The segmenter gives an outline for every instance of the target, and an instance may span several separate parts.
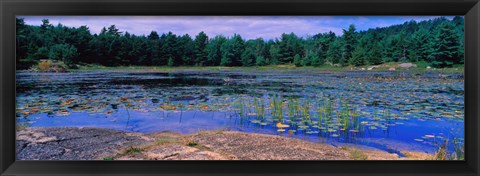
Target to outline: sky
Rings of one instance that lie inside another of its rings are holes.
[[[129,33],[137,35],[148,35],[152,31],[157,31],[159,34],[171,32],[178,35],[188,34],[193,37],[203,30],[210,37],[218,35],[222,35],[229,37],[236,33],[241,35],[244,39],[253,39],[261,37],[265,40],[279,38],[282,33],[294,33],[301,37],[306,37],[321,33],[332,31],[338,35],[342,35],[342,29],[348,29],[349,24],[355,24],[357,31],[371,28],[382,27],[403,23],[411,20],[420,21],[436,18],[440,16],[17,16],[17,18],[24,18],[26,24],[33,25],[40,25],[42,19],[49,19],[51,24],[56,25],[59,23],[69,27],[73,27],[88,26],[92,34],[100,32],[103,27],[108,27],[113,24],[122,32],[128,31]],[[450,19],[454,17],[446,17]]]

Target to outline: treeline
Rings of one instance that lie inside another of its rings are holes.
[[[98,64],[106,66],[126,66],[130,65],[151,66],[257,66],[285,64],[294,64],[298,66],[320,66],[326,64],[338,66],[352,65],[356,66],[380,64],[386,62],[412,62],[425,61],[436,67],[447,67],[464,62],[464,18],[456,16],[451,20],[442,17],[430,20],[418,22],[412,20],[403,24],[361,31],[357,31],[354,25],[350,25],[348,29],[344,29],[342,36],[336,36],[334,32],[321,33],[304,38],[298,36],[293,33],[283,34],[276,39],[267,41],[261,38],[246,40],[237,34],[227,37],[221,35],[209,37],[203,31],[194,37],[187,35],[177,35],[171,32],[160,34],[153,30],[148,36],[139,36],[120,31],[115,25],[102,29],[100,33],[92,35],[88,27],[82,26],[78,28],[65,26],[61,24],[55,26],[49,23],[48,19],[42,20],[42,25],[38,26],[26,25],[23,19],[16,19],[17,37],[16,35],[17,69],[27,69],[41,60],[53,60],[62,61],[69,67],[85,64]]]

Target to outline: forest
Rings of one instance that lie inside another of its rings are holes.
[[[92,64],[107,66],[211,66],[257,66],[291,64],[299,67],[328,65],[341,67],[350,66],[376,65],[388,62],[426,62],[433,67],[441,68],[450,67],[456,64],[464,64],[464,17],[456,16],[452,20],[442,17],[418,22],[413,20],[397,25],[369,29],[359,32],[353,23],[340,35],[333,32],[319,33],[315,35],[301,38],[294,33],[284,33],[276,39],[266,40],[261,38],[245,40],[239,33],[228,37],[220,35],[208,36],[203,31],[194,36],[186,34],[180,36],[172,32],[160,33],[153,31],[148,36],[131,34],[127,31],[123,32],[114,25],[104,28],[97,34],[93,34],[86,25],[77,28],[65,26],[61,24],[54,25],[50,23],[48,19],[44,19],[40,26],[29,25],[21,18],[16,18],[16,63],[18,70],[28,69],[42,60],[62,61],[68,68],[76,68],[80,65]]]

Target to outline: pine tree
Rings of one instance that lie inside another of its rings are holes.
[[[178,38],[178,42],[179,52],[178,52],[180,59],[182,63],[181,65],[194,65],[196,64],[194,53],[194,42],[191,37],[187,34],[184,35]],[[206,61],[207,58],[205,56],[204,60],[202,60],[201,64],[203,65]],[[206,50],[205,53],[207,53]]]
[[[265,57],[261,56],[257,56],[255,61],[255,65],[259,66],[263,66],[268,65],[268,61]]]
[[[283,34],[282,33],[280,42],[278,43],[279,53],[278,53],[280,57],[278,61],[283,64],[286,63],[290,63],[294,60],[294,56],[297,54],[301,55],[303,52],[303,47],[301,41],[302,40],[293,33],[289,33],[291,34]]]
[[[114,25],[103,27],[98,34],[92,34],[86,25],[78,28],[65,26],[61,24],[54,26],[45,18],[39,26],[28,25],[21,19],[17,19],[16,54],[17,69],[28,69],[42,59],[54,59],[63,61],[72,66],[79,64],[98,64],[108,66],[130,65],[161,66],[168,65],[172,66],[189,65],[208,65],[243,66],[289,64],[293,62],[296,66],[309,65],[317,66],[324,63],[344,66],[348,65],[379,64],[392,61],[425,61],[437,67],[447,67],[464,62],[464,17],[457,16],[450,20],[443,17],[421,22],[410,21],[402,24],[356,32],[355,25],[350,25],[348,29],[343,30],[343,35],[337,37],[333,32],[317,34],[311,37],[302,38],[293,33],[283,34],[277,39],[265,41],[260,38],[245,41],[237,34],[228,39],[222,36],[215,36],[211,40],[202,32],[198,34],[194,40],[188,35],[178,36],[170,32],[159,35],[156,31],[152,31],[148,36],[136,36],[126,32],[121,32]],[[363,47],[357,51],[358,46]]]
[[[435,38],[433,57],[434,57],[433,66],[438,67],[450,67],[454,64],[460,62],[460,46],[459,35],[455,29],[455,27],[452,23],[448,21],[443,21],[439,26]]]
[[[351,65],[357,66],[361,66],[365,64],[365,49],[364,51],[363,47],[356,47],[356,48],[352,54],[352,56],[350,60],[349,61]]]
[[[221,65],[224,66],[240,66],[241,64],[241,56],[244,50],[244,42],[240,35],[236,34],[234,34],[234,36],[222,45],[222,54]]]
[[[178,38],[176,35],[171,32],[167,32],[169,33],[162,35],[160,43],[160,51],[161,51],[158,58],[153,58],[153,64],[156,65],[170,65],[170,60],[172,60],[173,65],[171,66],[176,66],[180,64],[181,62],[181,58],[179,57],[179,53]]]
[[[295,66],[300,67],[304,65],[304,64],[299,54],[296,54],[293,58],[294,64]]]
[[[203,65],[206,61],[208,56],[207,49],[208,40],[208,36],[202,31],[195,37],[194,43],[195,43],[194,47],[194,51],[195,63],[198,65]]]
[[[356,30],[355,26],[352,24],[351,23],[348,30],[343,30],[344,46],[344,52],[342,57],[340,60],[340,65],[344,66],[348,64],[347,62],[350,58],[351,59],[354,49],[355,51],[355,46],[357,42],[356,38],[356,34],[355,30]]]
[[[270,62],[271,60],[270,64],[274,64],[275,65],[281,63],[279,62],[281,55],[280,56],[280,51],[278,47],[278,46],[272,44],[269,49],[270,59],[271,57]]]
[[[326,62],[330,64],[331,65],[338,64],[342,55],[342,47],[340,41],[340,39],[336,39],[331,43],[330,44],[327,51],[326,56]]]
[[[433,51],[433,43],[434,43],[433,39],[426,29],[422,28],[412,33],[412,38],[411,47],[409,55],[410,60],[415,62],[422,61],[431,61],[431,55]]]
[[[246,42],[245,45],[246,46],[244,51],[241,56],[241,65],[244,66],[253,66],[255,63],[256,56],[255,53],[255,42],[251,40],[250,40]]]
[[[207,57],[208,59],[205,65],[211,65],[209,66],[216,65],[220,65],[220,64],[222,57],[221,47],[227,40],[224,36],[218,35],[220,36],[216,36],[212,39],[211,39],[207,45],[207,49],[208,55]]]
[[[308,57],[311,63],[311,65],[316,67],[320,66],[324,64],[324,59],[320,58],[317,53],[313,52],[309,54]]]
[[[380,45],[376,43],[377,44],[373,44],[372,49],[371,49],[369,57],[368,62],[370,65],[377,65],[382,63],[382,57],[381,52]]]
[[[151,31],[151,32],[148,36],[147,38],[150,40],[159,40],[159,36],[157,32],[155,31]]]

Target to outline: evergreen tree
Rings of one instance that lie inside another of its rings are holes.
[[[309,60],[311,60],[311,65],[316,67],[320,66],[324,64],[325,60],[317,55],[317,53],[312,52],[309,56],[308,54]]]
[[[222,58],[222,54],[221,49],[222,45],[228,40],[223,36],[219,35],[220,36],[216,36],[212,39],[211,39],[207,45],[207,50],[208,56],[207,55],[208,61],[204,64],[210,66],[215,65],[220,65],[220,62]]]
[[[255,65],[258,66],[264,66],[269,64],[268,60],[263,56],[257,56],[255,61]]]
[[[314,36],[313,37],[315,41],[314,46],[315,47],[314,49],[319,58],[319,60],[321,60],[325,61],[327,57],[327,54],[330,44],[335,41],[336,37],[337,38],[334,32],[330,31],[327,33],[318,34]]]
[[[352,56],[350,60],[349,61],[351,65],[357,66],[361,66],[365,64],[365,49],[364,51],[363,47],[356,47],[356,48],[352,54]]]
[[[380,46],[381,48],[380,44],[373,44],[368,61],[369,64],[372,65],[377,65],[382,63],[382,58],[381,51]]]
[[[279,56],[278,61],[281,63],[290,63],[292,62],[294,58],[293,57],[297,54],[301,55],[303,52],[303,50],[300,38],[299,38],[293,33],[289,33],[291,34],[283,34],[282,33],[280,42],[278,43],[279,53],[278,51]]]
[[[399,34],[395,35],[393,39],[392,40],[392,57],[395,62],[399,62],[398,61],[402,62],[406,62],[408,58],[407,57],[407,46],[408,42],[406,36],[406,32],[402,30]]]
[[[281,62],[279,61],[281,56],[280,51],[280,50],[277,45],[270,45],[269,52],[271,60],[270,64],[278,64]]]
[[[28,55],[29,55],[28,50],[29,52],[29,39],[26,37],[28,36],[30,31],[22,18],[17,18],[16,21],[16,63],[17,69],[26,69],[30,68],[34,63],[35,65],[35,61],[30,57],[29,60],[26,60]]]
[[[256,54],[256,42],[252,40],[250,40],[245,43],[245,49],[241,56],[241,65],[244,66],[252,66],[255,64]]]
[[[415,62],[422,61],[426,61],[431,62],[431,55],[433,51],[433,43],[434,43],[433,39],[426,29],[422,28],[412,33],[412,38],[411,47],[409,55],[410,60]]]
[[[120,30],[118,29],[117,29],[115,25],[111,25],[108,29],[107,34],[110,35],[118,37],[123,33],[118,31]]]
[[[337,39],[330,43],[330,44],[327,51],[326,56],[326,62],[331,65],[337,64],[340,63],[340,58],[342,58],[342,52],[343,54],[342,46],[340,40],[341,39]]]
[[[163,39],[163,41],[160,41],[160,37],[158,37],[156,36],[156,32],[153,31],[148,37],[147,35],[147,41],[145,41],[147,53],[146,58],[142,59],[141,63],[143,63],[149,65],[159,65],[163,63],[164,63],[164,58],[162,58],[161,53],[162,49],[163,49],[160,44],[161,42],[162,44],[164,40],[166,36],[164,35],[162,35]]]
[[[317,66],[325,64],[345,66],[349,64],[360,65],[367,63],[372,65],[393,61],[408,61],[412,62],[425,61],[437,67],[447,67],[464,62],[464,17],[457,16],[450,20],[444,17],[419,22],[411,21],[400,24],[357,32],[354,25],[350,25],[348,29],[343,30],[343,35],[337,37],[333,32],[321,33],[304,39],[292,33],[279,35],[279,39],[265,41],[260,38],[244,41],[238,33],[228,39],[222,36],[216,36],[209,40],[205,33],[201,32],[193,39],[188,35],[178,36],[170,32],[159,35],[155,30],[146,36],[136,36],[126,32],[122,32],[114,25],[103,27],[98,34],[92,34],[87,26],[70,27],[59,24],[55,26],[51,24],[48,19],[43,19],[40,26],[27,25],[23,19],[16,19],[16,60],[18,69],[28,69],[40,60],[51,59],[62,61],[71,66],[79,64],[98,64],[108,66],[130,65],[161,66],[200,65],[211,66],[220,65],[231,66],[276,65],[281,64],[310,65]]]
[[[149,34],[147,38],[150,40],[159,40],[160,38],[157,32],[155,31],[151,31],[151,33]]]
[[[221,65],[224,66],[240,66],[241,64],[240,59],[241,61],[241,56],[244,50],[244,41],[239,34],[234,34],[234,36],[222,45],[222,50],[221,48],[222,54]]]
[[[357,42],[356,38],[356,34],[355,30],[357,29],[355,27],[352,23],[347,30],[343,30],[344,46],[344,51],[343,55],[340,60],[340,62],[339,62],[341,66],[344,66],[348,64],[348,60],[352,58],[352,54],[355,49],[355,46]]]
[[[459,63],[461,59],[460,48],[460,44],[459,35],[455,29],[455,27],[450,21],[445,21],[440,24],[435,36],[435,40],[433,56],[434,59],[433,64],[436,67],[451,67],[454,63]]]
[[[459,63],[463,64],[464,62],[464,25],[464,18],[460,16],[455,16],[452,20],[452,21],[456,27],[458,33],[460,38],[460,44],[459,49],[460,59]]]
[[[208,40],[208,36],[202,31],[196,37],[194,41],[195,44],[194,47],[195,63],[198,65],[203,65],[206,61],[208,56],[207,49]]]
[[[179,53],[179,49],[178,45],[177,36],[171,32],[167,32],[169,33],[162,35],[160,43],[161,43],[161,47],[160,45],[161,50],[160,57],[158,58],[153,58],[153,64],[156,65],[170,65],[175,66],[180,65],[181,61],[181,57],[178,57]]]
[[[180,65],[193,65],[197,64],[197,63],[194,58],[195,58],[194,47],[195,49],[195,44],[191,37],[187,34],[184,35],[178,38],[178,43],[179,51],[178,51],[180,59]],[[206,56],[203,61],[202,59],[200,65],[203,65],[206,61]],[[206,50],[205,53],[207,53]]]
[[[304,64],[299,54],[295,54],[293,61],[294,59],[294,65],[298,67],[300,67],[304,65]]]
[[[57,44],[52,46],[48,54],[49,59],[53,60],[62,61],[69,67],[71,68],[75,68],[75,59],[78,55],[77,50],[74,46],[67,44]]]

